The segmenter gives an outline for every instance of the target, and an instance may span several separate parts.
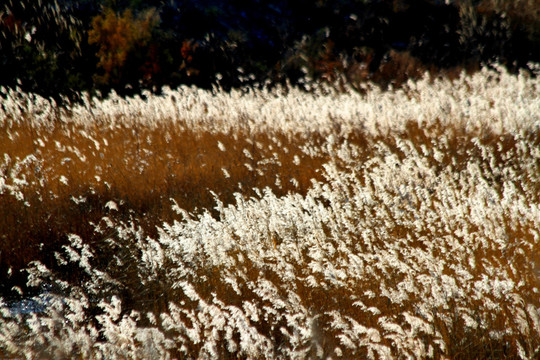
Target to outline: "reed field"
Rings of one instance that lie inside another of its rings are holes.
[[[52,101],[10,88],[0,92],[0,359],[406,359],[540,359],[540,81],[537,73],[511,74],[496,66],[453,79],[425,77],[385,91],[368,84],[359,90],[307,83],[302,91],[293,87],[245,88],[228,92],[185,87],[131,98],[112,96],[59,107]]]

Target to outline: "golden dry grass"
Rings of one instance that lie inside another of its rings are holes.
[[[120,125],[113,128],[94,128],[90,137],[87,130],[71,125],[58,126],[50,130],[37,129],[27,124],[16,125],[0,128],[0,152],[12,160],[4,162],[4,173],[11,174],[11,165],[33,153],[36,157],[16,173],[28,183],[21,192],[25,201],[19,201],[13,196],[3,193],[0,211],[0,226],[3,230],[0,246],[0,267],[4,273],[9,268],[20,270],[33,260],[40,260],[50,265],[55,261],[51,253],[66,243],[68,233],[79,234],[92,243],[99,240],[92,226],[111,211],[105,206],[111,200],[120,204],[120,218],[127,219],[131,215],[141,220],[147,232],[154,234],[156,225],[174,218],[171,199],[175,200],[182,209],[196,213],[198,209],[212,209],[216,204],[210,189],[225,203],[233,203],[235,191],[250,196],[254,195],[253,188],[269,187],[277,194],[283,195],[290,191],[305,194],[313,179],[321,179],[321,165],[328,160],[328,156],[309,156],[300,152],[300,147],[325,141],[320,135],[309,139],[291,138],[283,134],[249,134],[241,132],[230,135],[182,129],[174,125],[132,128]],[[300,163],[296,166],[293,156],[298,156]],[[225,148],[223,152],[218,146],[218,141]],[[276,175],[282,182],[276,186]],[[225,177],[223,169],[230,175]],[[294,186],[290,179],[296,179]]]
[[[43,294],[44,283],[61,301],[49,301],[45,310],[13,315],[13,306],[0,308],[0,355],[8,357],[60,357],[75,353],[84,358],[125,358],[158,356],[164,358],[433,358],[438,359],[533,358],[540,353],[540,239],[538,234],[540,194],[540,130],[537,118],[522,109],[534,109],[539,99],[527,90],[539,89],[538,80],[486,73],[484,80],[461,78],[464,83],[412,84],[409,91],[361,96],[350,94],[335,101],[331,92],[313,95],[319,114],[291,95],[248,94],[231,98],[199,93],[184,116],[201,109],[200,125],[167,113],[163,120],[132,118],[155,105],[182,107],[185,100],[153,99],[123,108],[117,103],[87,123],[56,118],[56,122],[37,124],[30,118],[4,120],[0,133],[1,175],[0,205],[2,296],[12,295],[11,286],[19,286],[24,294]],[[233,125],[221,127],[216,110],[224,104],[231,107],[220,110]],[[315,132],[307,118],[327,117]],[[269,120],[285,113],[283,123],[268,125]],[[277,108],[276,113],[264,113],[267,102]],[[246,123],[236,127],[235,110]],[[297,106],[298,115],[288,115],[288,106]],[[514,100],[500,94],[514,93]],[[23,285],[28,274],[29,289]]]

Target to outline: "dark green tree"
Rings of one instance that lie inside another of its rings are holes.
[[[0,8],[0,84],[7,86],[20,86],[23,90],[37,93],[49,97],[59,99],[62,94],[75,96],[79,91],[90,89],[91,83],[92,63],[86,60],[85,53],[84,25],[76,16],[69,3],[61,3],[57,1],[13,0],[7,0]],[[88,69],[87,74],[80,69]]]

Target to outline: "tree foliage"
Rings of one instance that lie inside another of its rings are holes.
[[[143,71],[143,62],[148,52],[148,46],[152,36],[152,31],[158,21],[158,16],[155,9],[151,8],[139,14],[135,17],[130,9],[126,9],[120,15],[108,7],[99,15],[94,18],[88,36],[88,42],[99,47],[96,53],[98,60],[97,66],[102,73],[95,76],[96,84],[114,86],[137,80]]]
[[[85,44],[84,26],[81,22],[68,7],[58,1],[8,0],[0,8],[0,84],[10,86],[20,85],[28,91],[37,92],[49,96],[72,90],[76,91],[81,90],[89,86],[81,69],[87,64],[82,55]]]
[[[295,82],[304,77],[334,80],[341,77],[353,82],[374,81],[382,85],[395,84],[428,71],[448,71],[465,67],[471,69],[494,62],[504,63],[512,72],[527,67],[528,62],[540,62],[540,0],[503,1],[499,0],[462,0],[450,1],[428,0],[343,0],[335,1],[235,0],[226,2],[215,0],[62,0],[8,0],[0,9],[0,85],[15,86],[47,96],[75,95],[82,90],[90,91],[99,90],[105,95],[111,88],[122,94],[138,92],[143,89],[158,91],[165,85],[189,84],[207,88],[217,83],[226,88],[258,83]]]

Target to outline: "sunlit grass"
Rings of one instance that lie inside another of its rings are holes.
[[[147,98],[95,100],[61,110],[45,100],[13,92],[4,92],[0,138],[0,263],[5,305],[0,318],[0,355],[10,357],[157,358],[534,358],[540,354],[540,83],[533,77],[485,70],[475,75],[446,80],[409,82],[403,89],[385,92],[372,88],[362,94],[314,86],[312,92],[280,89],[272,91],[247,90],[229,93],[186,88]],[[13,309],[33,294],[46,306],[25,312]]]

